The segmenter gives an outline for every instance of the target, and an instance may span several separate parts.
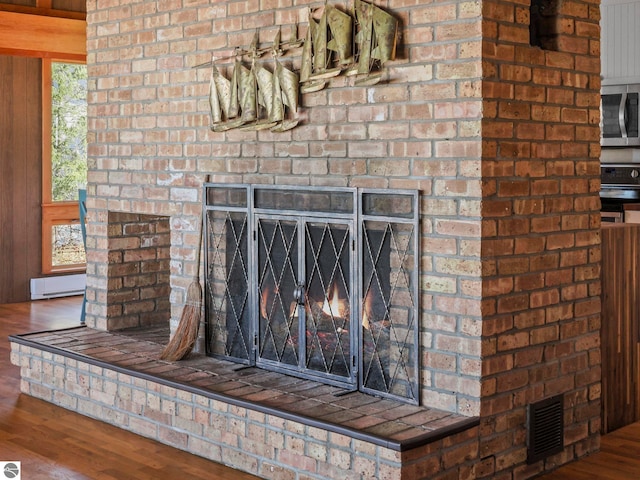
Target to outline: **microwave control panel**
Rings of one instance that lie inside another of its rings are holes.
[[[632,187],[640,188],[640,165],[601,165],[601,186],[622,186],[624,185]]]

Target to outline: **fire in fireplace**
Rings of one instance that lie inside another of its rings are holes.
[[[206,334],[207,354],[245,364],[315,380],[345,388],[418,403],[419,370],[418,365],[418,191],[312,187],[302,188],[248,185],[205,184]]]

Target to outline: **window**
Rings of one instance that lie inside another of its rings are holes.
[[[43,59],[42,75],[43,79],[43,223],[42,233],[43,273],[82,270],[85,266],[84,246],[79,221],[78,190],[86,187],[87,169],[87,149],[86,144],[87,122],[87,72],[84,64]]]

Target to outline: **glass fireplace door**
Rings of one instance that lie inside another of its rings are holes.
[[[258,215],[256,219],[256,247],[257,251],[259,314],[257,341],[257,364],[290,373],[296,373],[309,378],[322,377],[323,381],[341,385],[355,385],[356,379],[353,353],[356,349],[356,331],[350,324],[354,296],[350,286],[354,284],[353,222],[334,220],[329,222],[309,217]]]

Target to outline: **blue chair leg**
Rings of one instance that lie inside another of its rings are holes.
[[[85,292],[83,296],[82,306],[81,310],[80,321],[81,325],[84,325],[85,323],[86,302],[86,286],[85,288]]]
[[[87,194],[86,189],[80,189],[78,193],[79,199],[79,217],[82,235],[83,243],[86,252],[86,223],[85,225],[86,217],[86,200]],[[86,285],[83,299],[80,319],[80,323],[83,325],[85,324],[86,302],[87,301],[86,290]]]

